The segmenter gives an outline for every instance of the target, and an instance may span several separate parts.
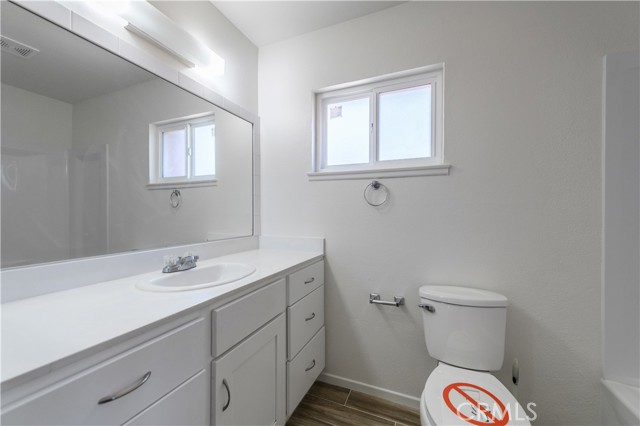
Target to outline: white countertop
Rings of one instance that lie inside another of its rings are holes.
[[[252,275],[235,282],[206,289],[164,293],[139,290],[135,286],[135,281],[160,275],[159,271],[48,294],[3,304],[1,308],[2,330],[1,383],[7,385],[44,375],[82,356],[89,356],[103,349],[108,345],[150,328],[178,315],[199,309],[235,294],[270,282],[276,277],[322,258],[323,252],[268,249],[257,249],[201,261],[198,265],[220,262],[239,262],[254,265],[257,269]]]

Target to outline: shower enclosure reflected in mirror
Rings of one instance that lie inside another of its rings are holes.
[[[2,58],[1,63],[1,267],[5,268],[84,257],[253,235],[253,181],[252,124],[193,94],[5,0],[1,5]],[[179,190],[180,198],[171,197],[175,189]]]

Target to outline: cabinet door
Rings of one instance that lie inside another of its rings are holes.
[[[246,425],[284,425],[286,405],[285,397],[286,373],[286,324],[284,316],[281,314],[224,355],[213,362],[212,409],[212,424],[217,426]]]

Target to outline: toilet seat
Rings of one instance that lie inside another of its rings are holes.
[[[421,400],[421,417],[423,425],[437,426],[454,425],[478,425],[495,426],[530,425],[526,412],[511,393],[490,373],[464,369],[446,364],[440,363],[427,379]]]

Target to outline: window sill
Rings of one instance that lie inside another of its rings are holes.
[[[449,175],[451,165],[446,164],[434,165],[397,168],[385,168],[353,170],[329,170],[307,173],[310,181],[336,180],[355,179],[369,179],[384,178],[407,177],[429,176],[442,175]]]
[[[200,181],[180,182],[172,182],[152,183],[148,183],[145,187],[149,190],[168,189],[193,188],[200,187],[217,186],[218,180],[216,179],[209,180]]]

